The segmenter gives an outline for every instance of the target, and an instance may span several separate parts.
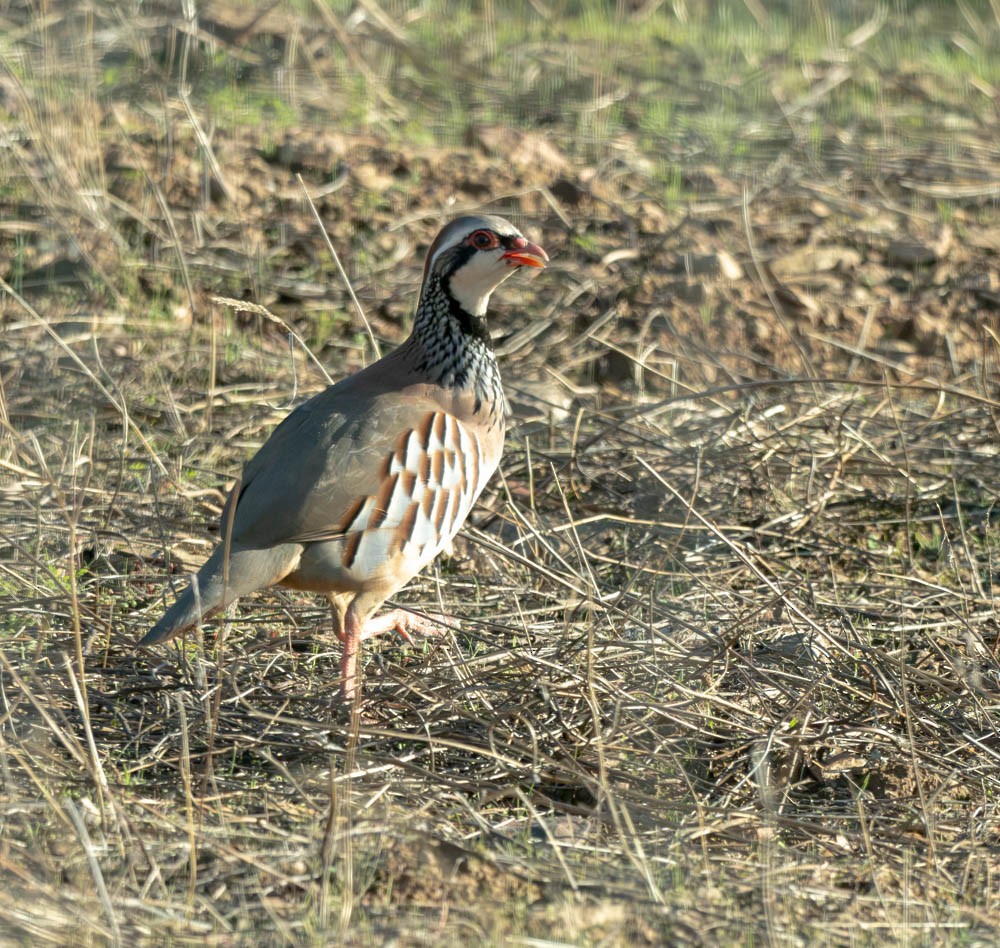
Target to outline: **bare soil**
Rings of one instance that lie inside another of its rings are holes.
[[[895,71],[885,93],[897,134],[835,123],[821,108],[832,63],[815,63],[817,99],[774,119],[765,147],[738,161],[689,136],[653,143],[625,117],[605,144],[577,141],[560,120],[472,121],[445,142],[388,121],[352,119],[345,75],[365,78],[369,112],[393,116],[413,88],[371,67],[388,48],[420,65],[413,22],[365,2],[352,13],[209,6],[192,25],[154,6],[129,23],[100,3],[90,14],[2,7],[10,38],[0,84],[0,620],[0,937],[5,943],[692,944],[993,944],[1000,936],[1000,779],[997,495],[1000,121],[993,98],[954,99],[919,72]],[[368,329],[386,350],[405,337],[427,245],[446,218],[480,208],[510,216],[550,253],[552,266],[500,289],[491,318],[513,416],[504,462],[453,551],[401,594],[405,605],[454,617],[454,636],[414,646],[378,641],[366,651],[364,703],[352,713],[335,702],[339,652],[323,602],[278,590],[254,596],[189,642],[138,652],[133,644],[215,543],[223,495],[243,462],[293,404],[325,383],[309,352],[337,379],[374,358]],[[294,59],[300,119],[218,123],[203,87],[184,99],[181,66],[199,76],[223,58],[250,84]],[[148,70],[105,90],[122,57]],[[656,148],[669,149],[683,174],[665,183]],[[344,264],[364,318],[332,262],[324,231]],[[912,109],[929,118],[926,130],[901,132]],[[679,102],[698,79],[678,71]]]

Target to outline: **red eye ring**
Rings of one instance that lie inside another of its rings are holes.
[[[471,234],[467,240],[468,244],[479,250],[483,250],[492,249],[498,246],[498,240],[495,234],[487,230],[478,230]]]

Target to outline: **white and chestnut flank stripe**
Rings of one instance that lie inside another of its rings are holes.
[[[360,578],[387,558],[397,556],[416,561],[418,570],[431,561],[456,534],[485,485],[483,449],[476,431],[468,429],[455,417],[444,412],[428,412],[417,427],[401,434],[395,451],[385,461],[378,493],[359,498],[350,508],[338,528],[344,538],[343,566]]]

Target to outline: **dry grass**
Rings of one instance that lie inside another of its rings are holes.
[[[4,8],[0,233],[7,249],[0,302],[0,941],[15,943],[737,944],[995,944],[1000,866],[1000,634],[996,610],[998,429],[997,116],[981,92],[953,99],[952,75],[939,71],[937,100],[900,63],[878,113],[883,135],[838,122],[844,94],[863,95],[865,38],[843,42],[849,78],[823,81],[792,108],[772,67],[781,157],[727,159],[687,133],[630,129],[627,110],[580,140],[559,126],[471,124],[466,144],[424,140],[405,123],[415,63],[427,66],[425,23],[365,2],[366,17],[275,9],[241,41],[226,31],[246,13],[213,6],[198,22],[122,20],[99,4],[90,19]],[[514,415],[504,464],[453,553],[403,592],[412,608],[454,616],[454,636],[413,648],[382,641],[367,651],[365,702],[352,712],[332,702],[340,658],[321,603],[279,591],[253,597],[197,640],[137,654],[132,644],[160,612],[163,591],[210,550],[226,481],[296,399],[324,384],[309,355],[271,320],[213,303],[218,294],[264,303],[310,344],[335,378],[369,358],[366,328],[335,273],[295,175],[300,173],[382,343],[403,338],[426,244],[442,217],[472,206],[515,215],[555,258],[549,271],[500,292],[493,323]],[[279,129],[266,109],[242,127],[224,124],[209,79],[218,60],[285,81],[274,96],[313,119]],[[649,32],[650,3],[618,21],[618,64],[604,63],[564,121],[584,123],[616,89],[638,82],[626,46]],[[397,123],[379,134],[343,113],[348,78],[363,79],[366,108]],[[661,27],[707,14],[691,2],[655,14]],[[106,86],[123,60],[147,71],[136,86]],[[491,76],[505,36],[488,16],[495,34],[478,67]],[[557,54],[540,42],[522,54],[543,71]],[[181,96],[181,66],[202,83]],[[656,162],[677,153],[684,180]],[[767,17],[766,4],[746,4],[743,17]],[[698,88],[696,76],[679,71],[678,89]]]

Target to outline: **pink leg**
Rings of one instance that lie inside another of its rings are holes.
[[[343,653],[341,661],[341,699],[346,703],[352,702],[358,694],[358,665],[363,629],[350,609],[344,619],[341,636],[343,644]]]
[[[362,627],[352,609],[348,609],[343,622],[343,631],[341,635],[344,650],[341,662],[341,697],[346,702],[352,702],[359,692],[360,683],[359,668],[360,647],[362,641],[390,632],[396,632],[405,642],[412,643],[415,635],[434,636],[445,634],[447,630],[440,624],[449,620],[445,616],[419,617],[398,608],[376,617],[372,616]]]

